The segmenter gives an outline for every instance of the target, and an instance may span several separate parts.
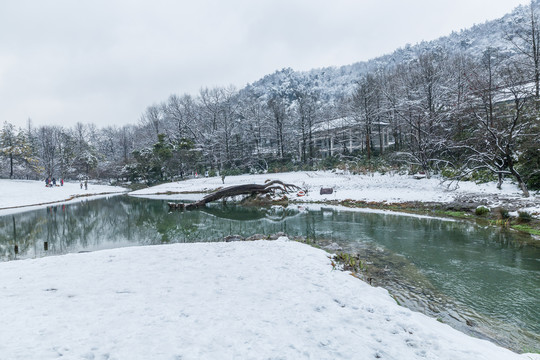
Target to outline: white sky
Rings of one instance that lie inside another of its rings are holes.
[[[298,70],[345,65],[383,55],[405,45],[433,39],[504,15],[520,4],[527,4],[528,0],[289,0],[146,0],[102,0],[0,0],[0,123],[7,121],[23,127],[29,117],[35,126],[50,124],[70,126],[77,122],[92,123],[102,126],[136,123],[147,106],[166,100],[170,94],[197,94],[201,87],[234,85],[239,88],[281,68],[288,67]]]

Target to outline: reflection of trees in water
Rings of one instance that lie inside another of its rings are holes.
[[[40,236],[42,226],[46,223],[46,220],[36,216],[25,216],[24,221],[19,221],[19,214],[1,217],[0,218],[0,247],[1,255],[0,260],[9,260],[17,258],[24,254],[35,254],[39,252],[38,245],[36,241]],[[15,249],[16,245],[18,249],[18,254],[15,254]]]
[[[207,204],[207,206],[199,210],[203,212],[219,218],[237,221],[248,221],[264,219],[275,221],[281,221],[285,219],[299,214],[298,210],[280,206],[257,207],[253,206],[243,206],[235,204]]]
[[[488,247],[513,248],[534,253],[539,251],[516,240],[516,234],[490,229],[484,231],[477,226],[461,223],[411,217],[354,212],[346,212],[327,209],[300,212],[295,209],[279,207],[258,208],[233,205],[213,204],[199,211],[168,212],[164,201],[118,196],[106,200],[88,201],[67,205],[58,205],[35,211],[0,217],[0,252],[3,260],[15,258],[14,246],[18,245],[20,257],[44,256],[45,252],[43,243],[48,242],[48,254],[57,254],[73,251],[89,250],[133,244],[154,244],[176,242],[211,241],[219,240],[228,235],[250,236],[256,233],[271,234],[282,231],[292,236],[301,235],[313,240],[323,238],[334,241],[375,242],[391,248],[393,252],[401,253],[412,247],[426,248],[431,246],[455,248],[461,258],[471,261],[475,260],[476,254],[462,245],[473,241]],[[514,252],[508,256],[514,256],[516,262],[522,261],[521,254]]]
[[[85,201],[73,204],[53,206],[38,210],[0,218],[0,246],[3,261],[15,258],[14,249],[16,243],[19,248],[18,258],[36,257],[53,254],[61,254],[69,252],[87,251],[136,244],[155,244],[175,242],[212,241],[220,240],[227,235],[241,233],[250,235],[254,233],[254,223],[249,220],[258,221],[267,217],[279,221],[295,213],[294,211],[282,211],[274,209],[257,210],[234,207],[223,208],[218,206],[207,212],[197,211],[167,213],[168,207],[164,201],[133,198],[123,196],[107,200]],[[43,250],[45,241],[48,245],[48,251]]]
[[[15,255],[12,249],[16,242],[19,247],[19,257],[37,257],[49,254],[59,254],[84,250],[91,250],[102,247],[111,247],[110,243],[118,242],[130,237],[133,232],[130,214],[125,210],[129,207],[123,206],[122,201],[85,201],[75,204],[54,206],[30,212],[16,214],[12,216],[17,232],[17,237],[9,230],[8,217],[0,217],[0,246],[2,250],[2,260],[14,259]],[[48,251],[45,250],[44,242],[48,243]]]

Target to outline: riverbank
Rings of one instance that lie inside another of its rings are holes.
[[[78,201],[82,199],[97,198],[127,192],[127,190],[121,187],[95,184],[89,183],[87,188],[81,187],[79,182],[65,182],[63,186],[45,187],[45,183],[41,181],[25,180],[16,180],[0,179],[0,216],[12,213],[30,210],[59,203]]]
[[[166,194],[187,194],[212,192],[223,187],[253,183],[262,184],[268,180],[280,180],[284,182],[294,184],[304,189],[305,195],[292,194],[289,199],[299,202],[342,202],[348,200],[358,202],[382,204],[430,203],[443,204],[469,204],[466,206],[483,205],[493,208],[504,206],[510,211],[526,211],[535,216],[540,216],[540,194],[532,192],[529,198],[523,197],[518,187],[510,182],[503,183],[502,189],[498,190],[494,182],[479,184],[470,181],[455,183],[446,182],[439,178],[417,178],[413,176],[396,173],[356,175],[341,171],[309,171],[307,172],[297,172],[228,176],[222,181],[220,177],[197,178],[184,181],[168,183],[131,192],[130,195],[140,196]],[[320,194],[320,188],[332,188],[332,194]]]
[[[328,203],[356,208],[365,208],[414,213],[431,216],[442,216],[462,219],[477,220],[486,224],[501,225],[538,236],[540,235],[540,194],[531,191],[531,197],[523,197],[521,190],[515,184],[504,182],[501,190],[497,189],[494,182],[479,184],[468,181],[453,183],[435,177],[430,179],[395,173],[356,175],[341,171],[311,171],[268,174],[229,176],[223,179],[216,177],[190,179],[185,181],[168,183],[131,192],[132,196],[164,198],[180,200],[199,200],[206,194],[224,187],[253,183],[262,184],[268,180],[278,180],[296,185],[304,189],[305,194],[289,194],[289,201],[296,203]],[[488,211],[478,216],[475,209],[479,206],[485,207]],[[332,188],[332,194],[320,194],[320,188]]]
[[[344,272],[334,270],[326,252],[285,238],[274,241],[180,244],[127,248],[1,263],[0,302],[3,312],[0,353],[11,359],[99,358],[162,359],[204,359],[225,358],[348,359],[356,357],[367,359],[540,359],[540,355],[518,355],[488,342],[467,336],[436,320],[399,306],[384,289],[372,287]]]

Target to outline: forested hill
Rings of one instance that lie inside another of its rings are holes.
[[[528,17],[529,11],[528,6],[519,6],[510,13],[498,19],[475,25],[471,28],[453,32],[449,35],[430,41],[426,41],[413,45],[408,44],[390,54],[383,55],[371,60],[348,65],[328,67],[306,71],[295,71],[289,68],[279,70],[262,78],[248,85],[247,88],[259,94],[264,94],[280,88],[292,88],[300,86],[318,91],[323,99],[329,100],[349,96],[355,89],[358,81],[362,76],[377,69],[390,67],[396,64],[404,63],[416,58],[422,53],[444,49],[448,53],[461,53],[475,57],[479,57],[489,48],[497,48],[500,53],[510,56],[516,54],[517,49],[508,38],[517,33],[516,29],[522,27],[529,21]],[[540,0],[534,0],[532,4],[537,12],[540,11]]]

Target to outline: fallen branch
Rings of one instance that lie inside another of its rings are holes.
[[[197,202],[184,204],[180,203],[169,203],[170,209],[182,209],[190,210],[204,207],[207,203],[218,200],[242,195],[246,195],[253,197],[270,194],[274,195],[279,192],[280,193],[286,194],[292,191],[301,190],[301,188],[293,184],[288,184],[278,180],[274,180],[272,181],[267,181],[264,185],[256,184],[247,184],[228,187],[217,191],[204,197],[204,198]]]

